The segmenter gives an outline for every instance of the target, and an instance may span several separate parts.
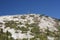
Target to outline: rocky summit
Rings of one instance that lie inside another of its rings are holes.
[[[24,14],[20,15],[10,15],[4,16],[0,16],[0,40],[60,40],[60,19],[53,18],[45,15],[35,14]]]

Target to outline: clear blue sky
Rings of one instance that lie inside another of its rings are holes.
[[[60,0],[0,0],[0,15],[8,15],[19,14],[23,14],[31,12],[32,13],[38,13],[47,15],[52,17],[59,18],[60,18]]]

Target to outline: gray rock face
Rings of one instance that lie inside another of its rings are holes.
[[[37,14],[25,14],[23,15],[16,15],[4,16],[0,16],[0,40],[5,40],[3,39],[8,40],[60,40],[60,34],[59,36],[60,32],[60,23],[59,19],[56,19],[48,16]]]

